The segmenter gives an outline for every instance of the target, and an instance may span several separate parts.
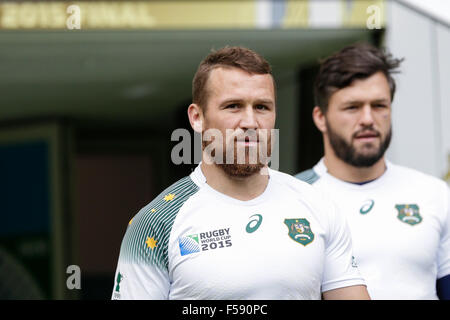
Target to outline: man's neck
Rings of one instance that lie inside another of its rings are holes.
[[[384,157],[379,160],[373,165],[369,167],[356,167],[349,164],[340,159],[333,154],[326,154],[324,157],[324,163],[327,169],[328,173],[337,178],[344,181],[349,182],[356,183],[360,183],[377,179],[385,172],[386,168]]]
[[[260,172],[247,177],[233,177],[225,173],[221,168],[214,164],[207,164],[204,160],[201,164],[201,168],[204,175],[209,186],[218,191],[226,195],[239,200],[246,201],[254,199],[263,193],[267,187],[269,176],[268,174],[262,174],[263,170],[267,170],[267,167],[263,168]]]

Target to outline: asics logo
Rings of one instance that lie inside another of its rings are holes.
[[[374,200],[366,200],[363,205],[360,209],[360,213],[364,215],[365,214],[366,214],[373,208],[374,204]]]
[[[248,233],[252,233],[256,231],[260,226],[263,220],[262,215],[258,214],[257,214],[250,216],[250,218],[255,217],[254,219],[250,220],[250,221],[246,226],[246,232]]]

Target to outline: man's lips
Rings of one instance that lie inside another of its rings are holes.
[[[356,134],[354,139],[356,140],[365,142],[372,141],[380,137],[380,134],[376,132],[366,132],[364,133]]]
[[[354,137],[357,139],[370,138],[375,138],[379,136],[377,135],[362,135]]]
[[[255,147],[259,144],[259,140],[258,137],[246,137],[244,138],[237,138],[237,143],[245,146],[246,147]]]
[[[355,136],[355,138],[369,138],[378,137],[381,135],[377,132],[374,132],[373,131],[369,132],[357,133]]]
[[[246,146],[255,146],[259,143],[258,142],[257,140],[251,140],[245,139],[247,140],[238,140],[237,143],[242,144],[244,144]]]
[[[235,140],[238,142],[259,142],[259,138],[255,136],[250,137],[248,136],[244,137],[239,137]]]

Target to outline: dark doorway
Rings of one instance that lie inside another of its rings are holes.
[[[297,156],[298,172],[299,172],[309,169],[315,165],[323,155],[323,146],[322,135],[313,122],[312,117],[312,111],[314,107],[314,98],[313,94],[314,82],[315,77],[318,71],[318,65],[311,65],[301,69],[298,76],[299,88],[299,117],[298,152]]]

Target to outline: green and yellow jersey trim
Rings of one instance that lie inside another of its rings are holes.
[[[120,256],[119,260],[124,263],[149,264],[168,270],[168,248],[170,233],[175,219],[180,209],[189,198],[200,189],[188,176],[173,184],[156,197],[152,202],[139,211],[137,215],[129,222],[126,233],[122,242]]]

